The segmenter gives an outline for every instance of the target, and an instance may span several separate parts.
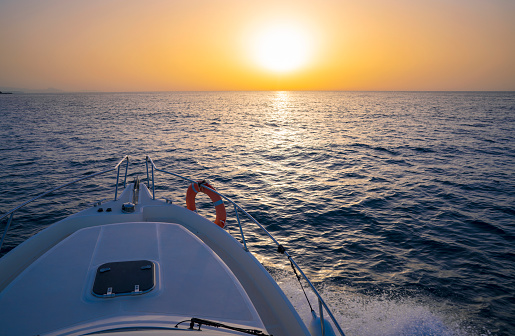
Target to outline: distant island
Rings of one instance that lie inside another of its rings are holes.
[[[0,91],[0,94],[12,94],[12,92],[4,92]]]
[[[51,87],[49,87],[46,89],[36,89],[24,88],[5,86],[0,85],[0,94],[20,94],[47,93],[65,93],[66,91]]]

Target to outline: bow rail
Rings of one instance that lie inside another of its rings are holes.
[[[331,320],[341,336],[345,336],[329,307],[323,299],[318,291],[293,258],[286,250],[270,233],[266,228],[240,206],[228,197],[206,186],[203,187],[214,192],[232,205],[234,209],[242,241],[243,248],[249,252],[248,248],[239,214],[241,212],[261,229],[277,246],[277,252],[283,254],[288,258],[295,273],[298,278],[297,270],[307,283],[317,298],[319,306],[319,316],[323,321],[324,311],[328,314]],[[116,201],[118,196],[118,188],[120,177],[120,171],[123,163],[125,162],[125,171],[123,177],[123,185],[126,186],[128,173],[129,161],[128,155],[122,159],[112,168],[85,176],[59,186],[44,192],[21,204],[4,214],[0,216],[0,222],[9,217],[3,234],[0,243],[0,249],[1,249],[12,222],[15,212],[33,202],[61,189],[72,185],[78,182],[111,172],[117,170],[114,200]],[[147,155],[145,159],[147,178],[147,188],[152,190],[152,197],[155,201],[155,171],[174,176],[192,183],[197,183],[196,181],[172,172],[157,168],[152,159]],[[324,323],[321,323],[322,335],[325,335]],[[308,300],[312,313],[316,315],[313,310]]]

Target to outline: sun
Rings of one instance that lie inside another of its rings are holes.
[[[254,41],[254,57],[258,64],[271,71],[278,72],[289,72],[297,69],[307,64],[309,60],[311,52],[310,40],[308,34],[302,29],[293,25],[277,25],[268,27],[259,31],[256,35]]]

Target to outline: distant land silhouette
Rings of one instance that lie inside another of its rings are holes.
[[[0,92],[5,93],[62,93],[66,91],[64,91],[59,89],[48,87],[50,88],[44,89],[34,89],[20,88],[6,87],[0,86]]]

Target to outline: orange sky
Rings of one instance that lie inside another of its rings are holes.
[[[396,0],[382,1],[310,0],[280,1],[224,0],[220,1],[202,0],[175,1],[169,0],[134,1],[130,0],[0,0],[0,87],[43,89],[51,87],[69,91],[93,90],[100,91],[245,90],[515,90],[515,0]],[[285,72],[275,72],[264,67],[256,57],[258,45],[256,36],[267,29],[278,25],[298,27],[308,44],[307,60],[295,69]]]

